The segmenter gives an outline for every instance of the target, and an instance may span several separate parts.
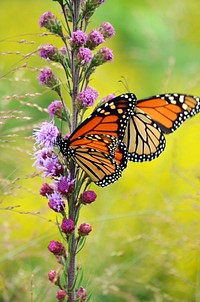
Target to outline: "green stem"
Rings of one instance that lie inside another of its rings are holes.
[[[70,239],[70,243],[68,246],[68,254],[69,258],[68,273],[67,271],[68,277],[68,302],[75,302],[75,289],[74,285],[76,274],[76,229],[72,234]],[[71,56],[72,86],[73,84],[72,91],[72,131],[76,130],[77,124],[77,107],[75,102],[77,97],[79,85],[79,70],[76,66],[74,60],[76,54],[73,50]],[[73,25],[73,31],[76,31],[78,26],[78,22],[80,10],[80,0],[74,0],[73,3],[73,21],[72,19]],[[76,219],[76,194],[73,194],[70,199],[69,204],[69,218],[73,220],[75,225]],[[75,164],[76,163],[72,162],[71,169],[71,175],[73,179],[76,174],[76,169]]]

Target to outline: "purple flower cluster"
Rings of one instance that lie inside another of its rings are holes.
[[[93,106],[95,101],[98,96],[98,94],[96,90],[92,87],[89,87],[87,88],[83,91],[78,94],[77,99],[77,104],[82,108],[86,108],[90,106]]]
[[[86,32],[92,15],[99,6],[105,2],[105,0],[81,0],[78,6],[79,10],[75,4],[71,7],[63,4],[63,1],[58,1],[61,6],[66,26],[61,27],[61,22],[49,11],[43,14],[39,20],[40,27],[46,29],[51,33],[56,34],[60,39],[64,46],[59,49],[52,44],[46,44],[39,47],[39,56],[49,62],[58,62],[64,70],[66,78],[65,84],[70,97],[74,100],[72,118],[68,110],[65,106],[61,83],[50,68],[45,68],[41,70],[38,78],[40,84],[57,92],[57,99],[52,102],[48,107],[49,116],[54,122],[55,116],[66,123],[70,131],[74,130],[74,125],[82,118],[85,111],[89,106],[93,106],[98,96],[98,92],[92,87],[88,86],[92,74],[98,66],[106,62],[111,62],[113,59],[113,53],[109,48],[100,46],[105,40],[111,38],[115,33],[113,26],[108,22],[102,23],[99,28]],[[62,138],[60,130],[52,123],[44,122],[39,129],[34,129],[35,147],[34,155],[36,168],[42,173],[44,178],[49,177],[51,181],[45,181],[40,189],[40,195],[46,197],[49,208],[58,214],[58,224],[59,230],[62,236],[62,240],[68,242],[68,251],[71,259],[75,258],[76,253],[83,247],[86,238],[92,230],[92,226],[88,223],[81,223],[78,227],[77,225],[80,208],[84,205],[88,205],[94,202],[97,196],[95,192],[91,190],[87,190],[90,182],[85,176],[81,175],[73,164],[74,157],[67,156],[63,156],[55,150],[59,147]],[[49,243],[48,250],[54,254],[58,262],[66,269],[65,274],[66,278],[62,280],[60,278],[61,274],[53,270],[48,273],[49,280],[59,287],[56,296],[57,301],[63,301],[67,300],[68,296],[80,302],[89,300],[86,290],[79,284],[71,288],[75,282],[77,275],[71,278],[75,280],[68,280],[69,275],[76,270],[73,260],[67,262],[67,253],[64,245],[60,242],[53,240]],[[67,140],[70,134],[68,133],[63,144],[63,149],[72,152],[71,137]]]

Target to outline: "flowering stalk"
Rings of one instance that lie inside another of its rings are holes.
[[[83,248],[86,238],[92,230],[91,224],[83,223],[77,227],[81,207],[88,205],[94,202],[96,198],[95,192],[87,189],[91,181],[85,173],[80,171],[72,160],[68,162],[68,159],[61,156],[55,148],[58,137],[61,135],[61,131],[53,123],[58,119],[62,120],[65,128],[65,121],[68,128],[68,134],[64,135],[66,140],[82,120],[85,112],[87,108],[93,105],[98,96],[98,92],[92,87],[88,86],[91,76],[97,67],[105,63],[113,60],[113,55],[111,50],[105,47],[99,46],[107,39],[111,38],[114,34],[114,29],[110,23],[106,22],[102,23],[98,30],[93,30],[87,33],[88,22],[95,11],[106,0],[52,0],[59,2],[64,16],[65,26],[49,11],[45,13],[41,16],[39,21],[40,27],[45,28],[52,33],[60,37],[64,44],[60,49],[51,44],[43,45],[39,48],[40,57],[49,63],[53,62],[62,65],[66,78],[66,86],[68,93],[68,99],[71,98],[72,106],[72,111],[71,115],[62,93],[60,81],[50,67],[42,69],[38,78],[40,84],[52,90],[57,94],[58,98],[49,105],[48,110],[50,117],[53,118],[52,123],[44,122],[40,129],[35,130],[34,134],[36,142],[35,151],[35,164],[38,170],[43,171],[43,176],[51,179],[52,183],[45,182],[40,189],[40,194],[47,198],[49,207],[58,214],[58,218],[57,223],[63,242],[52,240],[47,248],[54,254],[58,262],[63,268],[62,273],[52,270],[48,274],[49,280],[59,287],[56,297],[58,301],[66,301],[70,302],[79,301],[89,301],[90,297],[82,285],[82,279],[80,270],[77,270],[76,261],[76,254]]]

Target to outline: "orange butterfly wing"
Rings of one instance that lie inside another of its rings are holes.
[[[146,99],[138,100],[136,107],[143,111],[150,117],[154,120],[164,133],[170,133],[174,131],[187,119],[197,114],[200,110],[200,100],[198,97],[189,95],[179,94],[163,94],[155,96]]]

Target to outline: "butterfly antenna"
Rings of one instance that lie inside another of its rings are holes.
[[[121,83],[122,83],[122,84],[126,90],[126,91],[130,93],[130,90],[128,86],[128,82],[126,78],[123,76],[121,76],[122,79],[117,82]]]

